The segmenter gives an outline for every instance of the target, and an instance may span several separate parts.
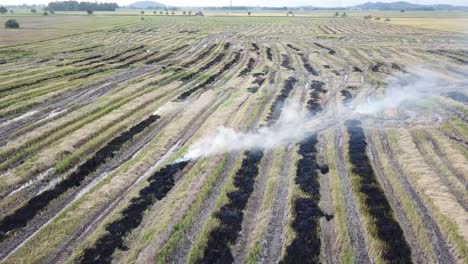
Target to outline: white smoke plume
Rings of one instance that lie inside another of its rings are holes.
[[[402,107],[402,103],[415,103],[419,101],[430,99],[435,94],[439,94],[446,88],[447,84],[434,77],[428,72],[424,72],[421,76],[421,72],[417,75],[412,72],[407,76],[401,76],[389,80],[389,85],[385,89],[384,97],[378,98],[367,98],[367,102],[359,103],[351,103],[355,105],[354,111],[361,114],[368,114],[370,115],[377,114],[389,108],[393,108]],[[415,71],[413,68],[411,71]]]
[[[334,126],[342,124],[349,119],[359,119],[379,114],[389,108],[397,108],[401,111],[413,106],[420,100],[428,100],[432,95],[442,93],[448,87],[447,83],[440,80],[418,69],[407,74],[388,80],[389,84],[385,89],[384,94],[375,98],[368,98],[366,102],[353,101],[345,111],[340,114],[325,108],[320,114],[313,116],[301,110],[298,103],[286,103],[278,120],[272,127],[264,127],[252,132],[245,132],[237,131],[232,128],[218,127],[214,134],[208,135],[191,145],[185,155],[179,161],[220,154],[235,151],[251,149],[271,149],[283,145],[300,142],[308,135],[322,131]]]
[[[269,149],[293,142],[297,142],[301,140],[305,137],[306,133],[305,125],[308,118],[306,113],[302,111],[297,103],[287,103],[284,107],[281,115],[276,124],[271,127],[264,127],[260,128],[254,132],[242,132],[236,131],[232,128],[222,127],[217,128],[216,133],[202,139],[190,146],[187,153],[183,159],[194,159],[203,156],[207,156],[240,150],[249,149]]]

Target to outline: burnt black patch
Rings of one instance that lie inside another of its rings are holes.
[[[352,94],[347,90],[341,90],[340,92],[343,97],[344,97],[343,102],[343,103],[347,105],[348,104],[351,102],[352,98]]]
[[[307,103],[307,108],[310,112],[312,115],[316,115],[319,112],[323,110],[321,104],[322,99],[321,94],[328,92],[326,91],[328,90],[324,89],[325,83],[320,81],[314,80],[311,83],[311,87],[310,98]]]
[[[83,254],[79,260],[82,263],[111,263],[112,259],[112,255],[116,249],[127,250],[124,241],[124,237],[128,235],[132,230],[138,227],[143,219],[144,212],[156,202],[164,198],[174,186],[175,180],[175,175],[184,169],[188,165],[188,161],[170,164],[158,171],[148,178],[149,185],[140,190],[137,196],[131,199],[129,204],[122,212],[120,218],[106,225],[106,229],[107,233],[103,236],[99,238],[93,246],[84,250]]]
[[[378,63],[371,66],[370,69],[374,72],[381,72],[381,67],[385,65],[384,64],[380,62],[378,62]]]
[[[92,50],[99,47],[101,47],[104,45],[95,45],[93,46],[87,47],[71,50],[61,52],[62,54],[71,53],[82,52],[83,50],[83,52]]]
[[[300,51],[301,50],[297,48],[290,44],[287,44],[287,47],[292,49],[296,51]]]
[[[251,72],[255,64],[255,60],[256,59],[250,58],[247,64],[246,68],[245,68],[240,72],[239,76],[246,76],[247,74]]]
[[[220,225],[211,231],[208,237],[208,241],[202,258],[196,261],[198,263],[233,263],[234,261],[229,245],[234,244],[240,232],[243,218],[243,213],[249,199],[254,189],[255,178],[258,174],[258,166],[263,156],[263,151],[246,151],[241,167],[236,173],[234,177],[234,185],[237,189],[227,194],[229,202],[220,208],[214,215],[220,221]]]
[[[393,212],[377,180],[366,152],[366,140],[365,135],[359,120],[350,120],[345,123],[350,138],[349,141],[349,147],[348,151],[350,161],[352,165],[352,172],[359,177],[359,184],[358,191],[365,198],[361,198],[365,204],[364,208],[370,216],[370,219],[374,219],[377,230],[377,236],[387,244],[382,248],[384,260],[390,263],[411,263],[411,251],[404,237],[403,232],[399,224],[393,217]]]
[[[259,46],[255,43],[251,43],[252,47],[252,50],[255,51],[259,51],[260,50]]]
[[[298,162],[296,172],[296,176],[295,181],[299,188],[309,196],[297,199],[293,202],[294,214],[294,218],[292,226],[296,233],[296,237],[286,249],[285,255],[283,259],[280,263],[319,263],[321,242],[320,239],[320,225],[319,221],[321,216],[326,216],[319,207],[320,195],[320,187],[318,170],[321,169],[316,160],[316,151],[317,139],[315,134],[300,143],[298,152],[302,157]],[[327,220],[332,218],[332,216],[327,216]]]
[[[128,61],[116,67],[117,68],[124,68],[128,66],[142,61],[147,60],[148,57],[151,57],[159,53],[159,51],[155,51],[150,53],[145,56],[140,57],[133,60]],[[180,68],[176,68],[175,70],[176,72],[181,70]]]
[[[142,45],[139,45],[141,46],[134,47],[113,55],[109,57],[104,58],[100,61],[108,61],[113,60],[120,57],[121,56],[126,54],[129,53],[142,49],[146,46]]]
[[[269,46],[266,50],[266,52],[268,60],[272,61],[273,57],[272,50]]]
[[[459,57],[459,56],[450,52],[446,50],[438,49],[440,50],[428,50],[427,52],[443,56],[453,59],[463,64],[468,64],[468,61]]]
[[[253,87],[251,87],[247,88],[247,91],[253,94],[254,94],[258,91],[259,87],[257,86]]]
[[[282,58],[282,61],[281,66],[287,69],[295,71],[294,70],[296,69],[290,65],[291,63],[290,57],[289,56],[285,54],[281,54]]]
[[[271,107],[270,112],[266,120],[270,123],[275,121],[279,118],[281,111],[282,108],[286,99],[289,95],[290,93],[297,81],[294,77],[290,77],[284,82],[284,86],[280,93],[276,98]]]
[[[318,73],[309,62],[307,58],[304,55],[302,58],[304,68],[310,73],[314,76],[318,76],[319,75]]]
[[[92,60],[99,58],[100,58],[104,55],[96,54],[98,55],[94,55],[86,57],[81,59],[75,60],[71,62],[63,64],[59,64],[55,66],[61,67],[62,66],[66,66],[79,63],[87,61]]]
[[[224,53],[220,53],[214,58],[210,61],[201,67],[197,72],[189,74],[180,79],[182,80],[180,81],[187,81],[191,80],[194,76],[203,72],[209,69],[223,60],[226,54]]]
[[[151,116],[142,121],[113,139],[102,148],[95,153],[94,156],[78,167],[78,169],[65,179],[63,180],[52,188],[37,195],[31,199],[24,205],[11,214],[3,218],[0,223],[0,241],[4,240],[9,232],[26,226],[28,222],[49,204],[53,200],[57,198],[68,190],[75,187],[79,187],[85,178],[97,169],[102,164],[107,160],[113,158],[125,143],[130,141],[135,135],[141,132],[161,117],[154,115]]]
[[[232,68],[240,59],[241,55],[240,52],[236,52],[234,58],[223,66],[223,68],[218,71],[218,72],[211,76],[206,80],[192,88],[182,93],[178,96],[176,100],[179,101],[185,100],[187,98],[193,93],[198,90],[204,88],[208,85],[212,83],[225,72]]]
[[[361,73],[364,71],[362,69],[356,66],[353,66],[353,67],[352,71],[354,72],[358,72]]]
[[[407,71],[401,66],[395,63],[392,63],[391,65],[392,69],[394,69],[404,73],[407,73]]]
[[[458,92],[449,92],[445,94],[448,97],[456,101],[463,103],[468,104],[468,96],[465,95],[465,94]]]
[[[184,64],[182,66],[186,68],[191,66],[191,65],[195,64],[200,61],[207,57],[213,50],[216,46],[216,44],[213,44],[206,50],[197,56],[195,59]],[[228,44],[227,42],[226,44]]]
[[[315,45],[323,49],[329,50],[328,51],[328,53],[332,55],[336,54],[336,51],[332,49],[322,45],[320,43],[314,42]]]
[[[157,63],[166,59],[173,55],[174,55],[179,51],[189,46],[187,45],[183,45],[175,49],[170,52],[159,57],[148,60],[144,63],[148,64],[152,64]]]

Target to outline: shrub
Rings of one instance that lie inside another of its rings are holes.
[[[392,20],[390,18],[386,18],[385,21],[386,22],[390,22]]]
[[[31,13],[37,14],[35,13],[37,13],[37,10],[35,9],[31,9]]]
[[[93,13],[93,11],[91,10],[87,10],[87,14],[90,15],[94,14]]]
[[[14,12],[14,10],[9,10],[12,15]]]
[[[4,7],[0,7],[0,13],[3,14],[7,12],[8,10]]]
[[[375,20],[380,20],[382,18],[378,17],[375,17]]]
[[[144,20],[144,17],[141,17],[141,20]]]
[[[20,28],[19,27],[19,23],[14,19],[10,19],[6,21],[5,24],[5,28],[14,29]]]
[[[144,14],[144,11],[142,9],[141,14]]]
[[[48,14],[47,10],[46,12],[45,10],[43,13],[44,16],[47,16]]]

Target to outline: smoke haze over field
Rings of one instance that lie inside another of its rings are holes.
[[[413,107],[422,100],[428,100],[435,94],[439,94],[446,91],[447,83],[431,76],[429,72],[419,69],[413,69],[407,74],[391,79],[383,95],[376,98],[368,98],[367,102],[352,102],[345,112],[337,113],[325,108],[320,114],[313,116],[301,110],[297,102],[287,102],[277,123],[270,127],[263,127],[253,132],[246,132],[236,131],[231,128],[219,127],[213,135],[209,135],[201,139],[190,146],[187,153],[181,160],[194,159],[201,157],[248,149],[270,149],[291,143],[298,143],[308,135],[319,132],[342,123],[349,119],[358,119],[376,115],[390,108],[398,108],[400,112]]]

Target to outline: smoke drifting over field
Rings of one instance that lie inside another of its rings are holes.
[[[214,155],[238,150],[251,149],[270,149],[292,142],[296,142],[302,140],[306,134],[305,124],[309,118],[305,112],[301,110],[297,103],[289,103],[284,107],[280,117],[275,125],[271,127],[263,127],[254,132],[249,133],[243,132],[238,132],[231,128],[221,127],[218,128],[215,135],[209,136],[202,139],[190,146],[188,153],[183,157],[186,159],[192,159],[204,156]]]
[[[445,86],[442,81],[430,76],[431,74],[427,72],[423,72],[424,77],[420,75],[412,74],[408,76],[397,78],[390,80],[389,86],[385,90],[384,96],[381,98],[368,99],[368,101],[363,103],[357,104],[354,109],[357,113],[364,114],[376,114],[381,112],[388,108],[405,107],[405,105],[410,105],[419,101],[428,99],[434,95],[442,92]]]
[[[445,90],[446,85],[442,81],[432,77],[422,77],[431,75],[418,69],[418,75],[414,69],[408,74],[391,79],[383,94],[374,98],[368,98],[366,102],[351,102],[348,109],[343,112],[338,113],[326,107],[320,114],[313,116],[304,112],[296,102],[290,102],[285,105],[278,121],[272,127],[263,127],[253,132],[240,132],[231,128],[219,127],[214,135],[210,135],[196,142],[190,146],[187,153],[181,160],[193,159],[235,151],[250,149],[269,149],[292,143],[298,143],[308,135],[322,131],[326,129],[343,123],[349,119],[360,119],[374,116],[390,108],[396,108],[400,111],[414,107],[419,101],[430,99],[432,95],[439,94]]]

